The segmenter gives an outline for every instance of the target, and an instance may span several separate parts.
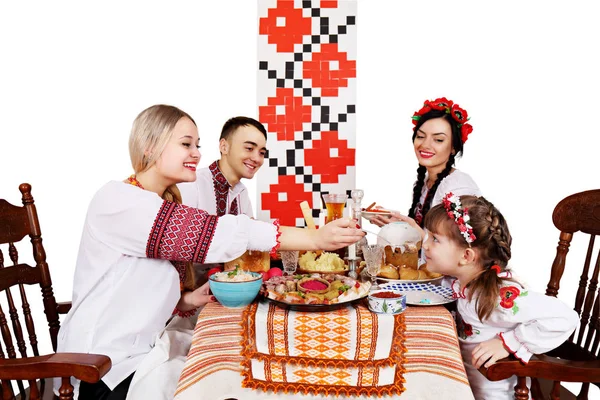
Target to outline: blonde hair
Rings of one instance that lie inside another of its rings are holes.
[[[129,147],[130,157],[133,169],[136,174],[146,171],[153,166],[160,157],[172,135],[172,131],[179,120],[184,117],[190,119],[195,125],[195,122],[190,115],[174,106],[164,105],[153,105],[146,109],[139,114],[134,121],[129,140]],[[181,204],[182,201],[180,192],[176,185],[171,185],[165,191],[162,196],[163,199],[175,202]]]
[[[150,107],[141,112],[134,121],[129,140],[129,147],[130,157],[133,169],[136,174],[146,171],[153,166],[160,157],[171,138],[174,127],[181,118],[188,118],[196,125],[192,117],[188,114],[174,106],[158,104]],[[181,194],[176,185],[171,185],[165,191],[161,197],[165,200],[181,204],[182,200]],[[186,278],[184,284],[184,289],[193,290],[195,286],[195,276],[192,262],[186,263]]]

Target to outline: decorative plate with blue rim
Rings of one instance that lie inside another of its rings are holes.
[[[433,305],[439,305],[449,303],[457,300],[453,298],[453,292],[451,288],[422,283],[405,282],[403,283],[388,283],[379,286],[383,289],[389,289],[402,292],[406,297],[406,303],[412,305],[428,306]]]

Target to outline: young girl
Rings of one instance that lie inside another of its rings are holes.
[[[516,377],[494,382],[488,380],[477,369],[483,365],[487,367],[511,354],[526,364],[532,355],[546,352],[562,344],[574,330],[579,320],[577,313],[556,298],[528,291],[519,283],[512,279],[507,267],[511,254],[511,237],[505,219],[493,205],[483,197],[465,196],[459,197],[449,193],[442,199],[442,204],[433,207],[425,218],[425,227],[428,232],[423,248],[429,271],[457,277],[451,284],[457,300],[457,327],[465,368],[476,399],[513,399]]]
[[[419,165],[417,172],[417,179],[414,186],[412,203],[407,217],[393,211],[391,218],[378,216],[371,219],[371,223],[381,226],[393,221],[404,221],[419,229],[425,235],[422,229],[424,217],[432,207],[440,203],[444,194],[450,191],[458,195],[480,195],[479,189],[471,177],[467,174],[454,168],[455,158],[462,155],[464,145],[473,128],[467,121],[469,118],[466,111],[452,101],[445,98],[439,98],[432,101],[426,100],[422,108],[413,115],[412,120],[414,125],[412,139],[414,149]]]
[[[189,115],[172,106],[158,105],[144,110],[134,121],[129,143],[131,160],[135,174],[124,180],[109,182],[98,191],[90,203],[83,230],[75,273],[72,307],[59,332],[58,351],[103,354],[111,358],[112,368],[97,384],[74,382],[79,399],[125,399],[134,374],[154,346],[155,340],[173,313],[185,316],[193,315],[196,308],[214,300],[209,294],[207,285],[194,290],[180,291],[192,262],[204,263],[223,262],[236,258],[247,250],[274,251],[279,247],[283,250],[334,250],[354,243],[365,235],[356,228],[356,221],[345,219],[335,221],[318,230],[304,230],[253,220],[244,215],[216,217],[198,209],[182,205],[177,183],[196,180],[195,171],[200,159],[198,131],[195,123]]]

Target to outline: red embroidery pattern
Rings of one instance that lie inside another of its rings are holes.
[[[348,168],[355,165],[355,154],[356,150],[348,147],[348,141],[344,139],[339,139],[338,132],[326,131],[321,133],[321,140],[313,140],[313,144],[311,149],[306,149],[304,155],[306,165],[312,167],[313,174],[321,174],[321,183],[338,183],[341,175],[347,174]]]
[[[295,9],[293,1],[278,0],[277,4],[277,8],[272,8],[268,10],[268,16],[265,18],[260,18],[259,27],[259,35],[268,35],[268,43],[277,45],[277,52],[293,52],[295,44],[301,44],[305,35],[310,35],[312,28],[312,21],[310,17],[304,17],[301,9]],[[285,21],[283,25],[278,24],[278,19]]]
[[[146,257],[176,261],[189,261],[203,263],[211,243],[219,217],[209,215],[204,211],[167,201],[164,201],[158,213],[148,239],[146,251]]]
[[[280,246],[280,243],[279,238],[281,235],[280,227],[280,223],[278,219],[277,219],[272,223],[276,226],[277,231],[275,239],[276,239],[276,243],[274,247],[272,249],[270,253],[271,258],[277,258],[277,252]]]
[[[229,214],[233,215],[237,215],[239,214],[237,198],[236,198],[232,201],[230,209]]]
[[[346,52],[338,52],[338,43],[332,43],[328,44],[321,44],[321,52],[313,53],[311,61],[305,61],[303,67],[303,77],[312,79],[313,87],[317,87],[321,88],[321,96],[326,97],[337,97],[339,88],[348,87],[348,78],[356,78],[356,60],[348,60]],[[331,62],[336,62],[339,67],[330,69]]]
[[[457,333],[459,337],[465,340],[474,335],[474,334],[478,335],[481,332],[477,329],[473,329],[472,325],[469,324],[464,321],[461,314],[457,312],[456,317],[456,321]]]
[[[216,202],[216,206],[217,216],[222,216],[226,214],[227,208],[228,193],[231,186],[218,167],[218,160],[208,166],[213,178],[213,183]],[[237,198],[232,202],[229,214],[238,215],[238,209]]]
[[[183,294],[183,287],[186,277],[186,266],[187,262],[175,261],[171,261],[172,264],[178,272],[180,281],[180,290]],[[183,318],[187,318],[193,316],[196,312],[198,308],[193,309],[188,311],[181,311],[176,307],[171,314],[177,315]]]
[[[195,314],[198,309],[199,308],[195,308],[191,310],[187,311],[182,311],[177,308],[176,307],[172,314],[177,315],[183,318],[188,318],[195,315]]]
[[[312,207],[312,194],[304,190],[304,185],[297,183],[295,176],[280,176],[277,184],[270,185],[270,191],[267,193],[261,193],[262,208],[271,211],[271,215],[277,216],[282,224],[288,226],[296,226],[296,220],[303,217],[302,211],[299,205],[302,201],[307,201]],[[279,196],[285,192],[285,200]]]
[[[127,182],[142,189],[144,189],[140,182],[137,179],[135,175],[135,173],[127,178]]]
[[[179,275],[180,285],[180,290],[183,290],[183,283],[185,282],[186,274],[186,262],[178,261],[170,261],[173,266],[177,271]]]
[[[303,123],[311,123],[312,107],[308,105],[303,105],[303,97],[294,96],[294,90],[290,88],[278,88],[276,92],[276,97],[272,97],[268,98],[268,105],[259,107],[259,117],[260,121],[268,125],[269,131],[277,133],[277,141],[286,141],[294,140],[296,132],[302,131],[303,127]],[[277,106],[282,106],[284,111],[283,115],[277,112]]]
[[[263,193],[258,200],[257,217],[262,220],[280,219],[282,225],[305,225],[296,200],[301,197],[310,203],[313,218],[318,218],[322,203],[321,195],[327,193],[343,193],[355,186],[356,110],[356,1],[322,0],[305,1],[273,0],[269,2],[259,2],[258,103],[259,119],[269,131],[269,150],[262,173],[258,177],[258,191]],[[273,144],[270,136],[277,137]]]
[[[500,305],[504,308],[508,309],[512,309],[514,305],[515,298],[519,296],[520,292],[519,288],[512,286],[504,287],[500,288],[500,299],[501,297]]]
[[[458,283],[458,279],[454,279],[451,284],[451,287],[453,291],[453,295],[452,295],[454,299],[460,299],[458,298],[466,299],[466,297],[465,293],[466,287],[461,290],[457,290],[454,285]]]

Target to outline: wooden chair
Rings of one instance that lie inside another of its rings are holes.
[[[0,244],[8,244],[8,257],[13,265],[5,265],[4,253],[0,247],[0,292],[5,291],[8,310],[2,308],[0,303],[0,329],[2,337],[0,348],[0,380],[2,399],[39,399],[41,393],[52,398],[52,382],[49,378],[57,377],[62,379],[59,399],[73,399],[73,388],[70,382],[70,376],[93,384],[97,382],[107,373],[111,366],[110,358],[102,355],[67,353],[56,353],[39,356],[37,336],[31,311],[26,294],[25,285],[39,284],[41,292],[53,350],[56,351],[59,326],[59,314],[66,314],[71,307],[70,303],[57,303],[54,296],[50,274],[42,241],[40,227],[36,209],[29,184],[24,183],[19,186],[22,197],[23,207],[15,206],[0,198]],[[19,256],[15,244],[29,235],[35,262],[35,266],[19,263]],[[19,294],[25,327],[20,323],[16,300]],[[29,353],[25,339],[27,336],[31,349]],[[29,388],[25,388],[24,380],[29,383]],[[19,393],[14,393],[15,382]],[[18,295],[13,297],[12,287]],[[6,318],[10,318],[10,328]]]
[[[481,367],[479,371],[492,381],[506,379],[514,375],[518,376],[518,382],[515,388],[515,399],[528,399],[529,391],[526,384],[526,377],[531,377],[531,393],[533,399],[555,399],[576,398],[573,394],[561,387],[560,382],[584,382],[577,399],[587,399],[590,383],[600,387],[600,359],[598,355],[600,340],[600,290],[598,290],[598,280],[600,269],[600,251],[595,254],[595,262],[591,264],[594,253],[595,236],[600,234],[600,190],[591,190],[569,196],[560,201],[555,208],[552,217],[554,225],[560,230],[560,237],[546,292],[548,296],[557,296],[565,267],[567,255],[574,232],[579,232],[590,235],[588,248],[576,296],[574,308],[580,316],[580,325],[569,340],[556,349],[545,354],[535,355],[526,366],[513,359],[504,359],[486,369]],[[544,397],[544,388],[549,389],[549,397]],[[593,269],[590,277],[590,265]]]

